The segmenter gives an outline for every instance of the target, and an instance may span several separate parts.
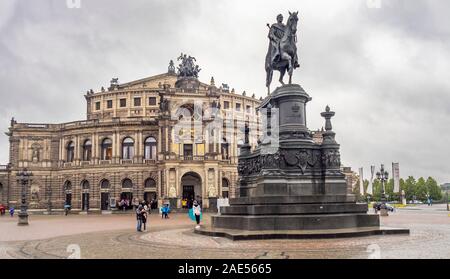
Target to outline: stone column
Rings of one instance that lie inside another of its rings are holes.
[[[61,165],[61,163],[64,159],[63,154],[63,150],[62,152],[64,144],[63,138],[60,138],[59,151],[59,156],[58,161],[59,159],[59,165]],[[25,158],[27,157],[23,156],[23,160],[25,160]],[[23,149],[21,150],[25,150],[27,149]]]
[[[182,187],[181,179],[180,175],[179,170],[178,168],[175,168],[175,187],[177,190],[177,208],[181,208],[181,207]]]
[[[165,136],[165,150],[166,152],[170,152],[169,145],[168,130],[168,126],[166,121],[164,128]]]
[[[141,129],[139,132],[139,148],[138,146],[139,152],[139,161],[137,162],[141,163],[143,162],[144,156],[145,155],[144,152],[144,140],[145,140],[143,136],[143,132]]]
[[[81,146],[80,137],[81,136],[77,135],[75,141],[76,142],[75,147],[75,163],[76,165],[80,165],[81,157],[80,155],[81,151]]]
[[[158,151],[157,153],[163,152],[162,147],[162,127],[160,126],[158,128],[159,130],[158,134],[158,138],[157,147]],[[158,159],[160,158],[158,157],[157,157]]]

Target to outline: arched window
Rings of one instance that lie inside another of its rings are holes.
[[[63,188],[65,195],[65,204],[67,205],[71,205],[72,197],[72,186],[71,181],[66,181],[64,184]]]
[[[222,178],[222,197],[224,198],[228,198],[229,196],[229,182],[226,178]]]
[[[63,190],[66,192],[70,192],[72,190],[72,186],[71,181],[67,181],[64,183]]]
[[[229,186],[228,180],[226,178],[222,178],[222,188],[228,188]]]
[[[102,160],[111,160],[112,158],[112,140],[108,138],[106,138],[102,141],[101,148],[101,152]]]
[[[157,144],[156,139],[152,137],[148,137],[145,141],[144,147],[145,159],[148,160],[155,160],[156,158],[156,149]]]
[[[156,181],[154,179],[150,178],[148,178],[145,182],[144,187],[147,188],[155,188],[156,186]]]
[[[67,148],[67,162],[73,162],[74,158],[74,153],[75,145],[72,141],[68,143]]]
[[[92,156],[92,143],[89,139],[85,141],[83,145],[83,161],[90,161]]]
[[[122,159],[129,159],[127,160],[133,159],[134,153],[134,141],[132,138],[128,137],[124,139],[122,145]]]
[[[221,148],[222,158],[225,159],[229,159],[229,144],[227,142],[226,138],[224,138],[222,139]]]
[[[87,180],[83,180],[81,184],[82,188],[82,190],[89,190],[90,186],[88,181]]]
[[[100,183],[101,190],[102,189],[108,189],[110,188],[110,184],[109,180],[105,179],[103,179]]]
[[[122,183],[122,188],[132,188],[133,184],[131,180],[127,178],[123,180]]]

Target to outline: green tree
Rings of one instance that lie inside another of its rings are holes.
[[[409,176],[404,182],[403,189],[405,191],[405,195],[407,200],[413,200],[413,199],[415,195],[416,181],[413,176]]]
[[[392,178],[388,180],[389,181],[385,183],[385,193],[390,201],[394,199],[394,180]]]
[[[436,180],[429,176],[425,183],[427,191],[430,196],[433,200],[437,201],[442,199],[442,194],[441,190],[436,181]]]
[[[427,200],[427,196],[428,192],[425,179],[422,177],[420,177],[417,181],[415,189],[415,196],[416,196],[418,200],[420,200],[424,202]]]
[[[378,201],[382,200],[381,199],[381,182],[379,180],[375,179],[373,182],[373,200]]]

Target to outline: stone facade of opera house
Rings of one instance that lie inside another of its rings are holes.
[[[172,207],[181,207],[183,199],[199,198],[205,208],[215,208],[218,197],[235,197],[238,181],[237,164],[238,144],[243,141],[245,125],[249,125],[251,132],[251,145],[256,147],[261,118],[257,109],[261,101],[244,92],[239,94],[225,84],[216,85],[213,78],[207,83],[200,82],[196,76],[180,75],[171,62],[166,73],[120,84],[117,79],[113,79],[109,87],[99,89],[97,93],[90,89],[85,96],[87,112],[86,120],[56,124],[39,124],[12,120],[7,134],[10,144],[8,165],[0,166],[0,203],[19,209],[22,189],[17,174],[25,168],[32,172],[31,183],[26,187],[27,199],[30,209],[36,211],[63,210],[65,204],[71,204],[73,211],[86,211],[93,212],[118,208],[121,201],[130,200],[130,208],[134,201],[158,201],[159,205],[169,202]]]

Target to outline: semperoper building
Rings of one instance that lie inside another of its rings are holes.
[[[25,168],[32,172],[31,183],[26,187],[28,207],[37,211],[62,210],[66,203],[71,204],[73,211],[87,211],[92,212],[117,208],[119,201],[126,199],[132,201],[157,200],[159,204],[169,202],[174,207],[181,207],[181,199],[194,197],[200,200],[205,208],[214,208],[219,197],[235,197],[238,182],[237,157],[239,152],[238,145],[244,138],[245,125],[251,126],[250,145],[256,146],[260,128],[260,118],[257,108],[261,101],[252,96],[237,94],[226,85],[216,86],[213,77],[208,84],[198,81],[199,69],[193,57],[182,55],[179,59],[181,63],[177,70],[171,60],[166,73],[122,84],[116,79],[112,80],[109,88],[101,88],[97,93],[90,89],[85,96],[87,112],[86,120],[57,124],[20,123],[12,119],[8,133],[10,144],[8,165],[0,166],[0,203],[19,208],[22,189],[16,174]]]

